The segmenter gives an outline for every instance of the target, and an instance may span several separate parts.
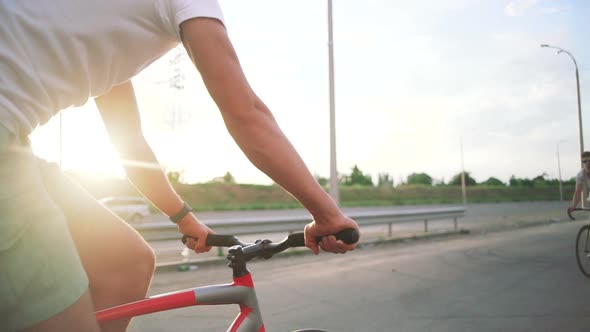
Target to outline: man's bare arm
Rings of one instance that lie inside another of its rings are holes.
[[[126,173],[133,184],[148,198],[166,214],[173,214],[182,208],[182,201],[172,188],[151,149],[143,136],[140,118],[136,103],[134,91],[130,81],[114,88],[108,93],[95,99],[98,108],[112,142],[121,160]],[[176,198],[171,201],[170,197]]]
[[[145,139],[141,127],[141,122],[134,91],[131,82],[127,82],[115,87],[108,93],[95,99],[96,103],[110,137],[122,161],[123,166],[129,179],[156,207],[169,216],[174,215],[180,211],[183,206],[183,201],[172,187],[166,175],[159,164],[152,150]],[[178,225],[181,232],[203,240],[198,244],[194,243],[190,246],[199,252],[209,251],[210,247],[205,246],[206,235],[212,231],[200,223],[193,214],[189,214],[181,220]]]
[[[354,249],[355,245],[347,245],[331,236],[324,236],[321,242],[317,242],[316,237],[335,233],[346,228],[358,228],[357,224],[342,213],[337,205],[323,189],[312,175],[295,149],[280,129],[271,112],[255,94],[248,83],[233,47],[221,22],[214,19],[196,18],[181,23],[181,29],[184,45],[200,73],[209,92],[220,110],[228,130],[236,142],[251,162],[293,196],[312,214],[314,221],[305,227],[305,243],[315,254],[319,252],[318,244],[326,251],[341,253]]]
[[[289,141],[279,127],[270,111],[252,90],[248,83],[223,25],[215,19],[198,18],[184,22],[181,26],[185,47],[201,74],[209,92],[219,108],[229,132],[251,162],[302,203],[312,214],[318,222],[336,215],[340,213],[335,203],[319,185]]]
[[[583,185],[582,183],[576,183],[575,191],[573,196],[571,206],[570,204],[570,209],[575,209],[581,200],[582,197]]]

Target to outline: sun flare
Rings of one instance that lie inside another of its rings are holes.
[[[30,137],[34,153],[41,158],[51,162],[61,163],[61,169],[94,176],[111,177],[122,177],[124,173],[93,102],[78,108],[74,108],[63,111],[61,116],[56,116],[46,124],[36,129]]]

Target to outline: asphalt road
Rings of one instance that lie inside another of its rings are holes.
[[[344,255],[322,254],[316,257],[310,255],[294,256],[250,264],[266,326],[267,331],[290,331],[302,328],[316,327],[331,331],[556,331],[588,331],[590,327],[590,281],[579,272],[575,261],[574,244],[577,231],[583,222],[559,222],[541,226],[489,233],[481,233],[363,248]],[[187,308],[136,318],[129,331],[224,331],[237,313],[237,305],[227,306]],[[186,272],[158,272],[154,278],[151,294],[214,283],[231,282],[231,269],[220,265],[213,265]]]

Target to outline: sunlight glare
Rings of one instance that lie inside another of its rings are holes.
[[[61,154],[62,170],[94,176],[105,177],[123,177],[124,173],[116,154],[111,144],[93,101],[91,101],[84,106],[65,110],[62,115],[62,145],[60,149],[60,121],[59,116],[55,116],[46,124],[36,129],[30,137],[34,153],[41,158],[51,162],[60,163],[60,150]]]

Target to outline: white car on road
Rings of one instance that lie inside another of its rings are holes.
[[[115,197],[106,197],[99,200],[100,203],[125,220],[130,223],[140,223],[144,221],[144,219],[150,215],[150,205],[147,200],[141,197],[125,196],[119,196]]]

